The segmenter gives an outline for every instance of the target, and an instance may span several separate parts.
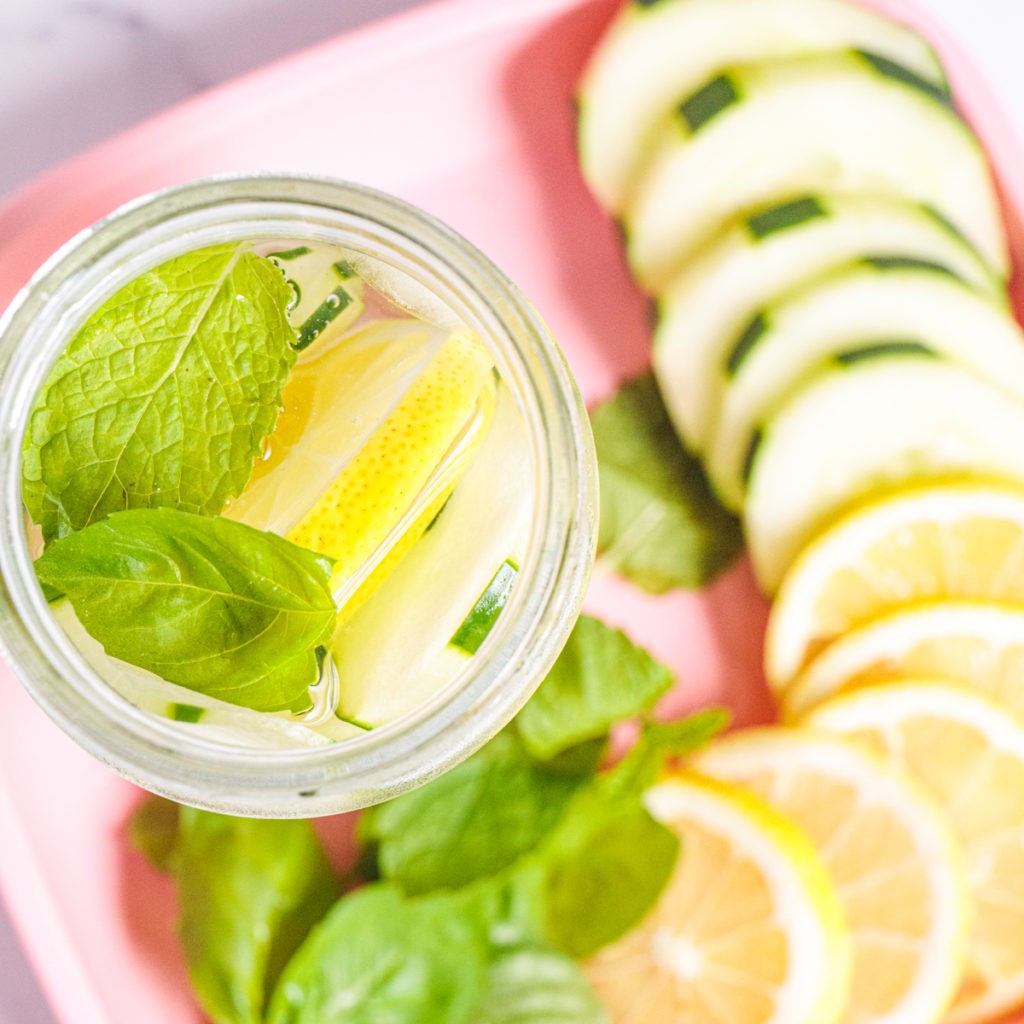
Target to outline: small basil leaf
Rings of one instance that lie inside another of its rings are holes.
[[[203,1008],[215,1024],[262,1024],[265,1006],[271,990],[286,963],[312,928],[328,911],[337,898],[337,888],[319,843],[307,821],[232,818],[183,807],[180,813],[180,831],[169,861],[178,886],[181,909],[180,932],[192,986]]]
[[[489,970],[487,993],[477,1009],[474,1024],[608,1024],[608,1016],[580,968],[570,959],[551,950],[528,947],[510,950],[492,962]]]
[[[681,447],[652,376],[647,374],[623,386],[615,397],[593,410],[591,417],[598,457],[601,513],[597,552],[607,565],[649,592],[660,593],[675,587],[699,587],[727,568],[743,548],[739,522],[719,505],[711,491],[699,462]]]
[[[611,796],[599,786],[582,791],[578,800],[568,809],[544,857],[546,872],[544,899],[548,942],[573,958],[585,958],[620,937],[641,920],[654,905],[672,873],[680,847],[678,837],[651,817],[642,804],[639,793]]]
[[[531,699],[517,715],[516,725],[525,746],[536,758],[549,759],[578,743],[604,736],[615,722],[645,712],[673,684],[672,672],[627,638],[621,631],[611,629],[592,617],[581,616],[554,666]]]
[[[441,896],[418,900],[406,900],[394,886],[370,885],[344,898],[314,930],[284,970],[270,1003],[267,1024],[469,1024],[486,985],[487,948],[478,930],[453,897]]]
[[[301,709],[309,704],[307,688],[316,680],[316,647],[329,641],[337,615],[329,586],[330,561],[278,537],[226,519],[203,517],[169,509],[138,509],[119,513],[51,544],[34,564],[39,580],[68,596],[82,625],[110,655],[153,672],[167,680],[208,695],[257,710]]]

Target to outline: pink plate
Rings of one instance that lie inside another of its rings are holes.
[[[174,109],[52,172],[0,210],[0,308],[59,243],[121,203],[150,190],[217,172],[265,169],[322,173],[372,184],[420,205],[461,231],[506,269],[533,301],[562,344],[590,402],[647,364],[647,308],[625,272],[617,234],[586,193],[574,161],[572,92],[582,63],[620,0],[446,0],[314,48]],[[69,1024],[189,1024],[203,1019],[191,1001],[174,933],[172,887],[126,845],[123,826],[141,794],[67,740],[29,699],[7,668],[0,667],[0,885],[59,1019]],[[627,631],[678,670],[683,683],[666,704],[666,714],[714,701],[729,703],[742,723],[772,714],[759,669],[765,610],[744,562],[700,595],[680,592],[656,600],[598,571],[589,598],[590,608]],[[945,58],[961,107],[985,139],[1004,192],[1014,253],[1023,254],[1024,164],[1011,131],[979,76],[952,43],[900,0],[876,1],[929,34]],[[336,839],[345,823],[327,822]]]

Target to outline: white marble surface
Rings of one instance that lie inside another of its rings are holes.
[[[48,167],[205,88],[288,53],[384,15],[421,4],[424,0],[28,0],[0,0],[0,200]],[[1018,56],[1024,35],[1024,0],[917,0],[974,55],[1024,135],[1024,64]],[[6,917],[0,907],[0,1024],[56,1024],[37,988]]]

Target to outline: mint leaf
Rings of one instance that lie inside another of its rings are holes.
[[[244,488],[263,439],[276,423],[284,382],[295,359],[295,333],[285,314],[292,292],[275,265],[237,244],[224,244],[183,255],[146,272],[116,293],[85,322],[53,367],[29,419],[23,451],[23,498],[48,542],[127,508],[164,506],[213,515]]]
[[[337,617],[330,587],[330,560],[276,536],[230,520],[202,517],[169,509],[138,509],[117,513],[51,544],[34,564],[40,583],[68,597],[83,627],[104,646],[107,653],[195,691],[256,710],[302,709],[310,705],[307,690],[317,677],[316,646],[328,643]]]
[[[728,566],[743,548],[739,522],[722,508],[713,495],[698,461],[681,447],[652,376],[647,374],[623,385],[616,396],[593,410],[591,417],[598,457],[601,513],[597,551],[608,566],[654,594],[677,587],[700,587]]]
[[[405,899],[395,887],[377,883],[343,898],[300,948],[282,974],[269,1006],[268,1024],[475,1024],[473,1010],[483,995],[486,978],[487,946],[473,922],[462,913],[456,898],[444,895],[418,900]]]
[[[537,845],[548,834],[581,781],[580,777],[548,770],[525,754],[514,735],[506,731],[498,736],[474,756],[423,787],[367,811],[359,824],[362,839],[379,843],[378,862],[382,877],[399,883],[407,893],[414,894],[442,888],[457,888],[501,871]]]
[[[516,718],[516,726],[526,748],[537,758],[546,760],[579,743],[604,736],[615,722],[644,712],[672,685],[673,676],[670,670],[628,639],[621,631],[611,629],[593,617],[581,616],[554,666],[537,691]]]
[[[171,871],[171,857],[177,840],[179,828],[179,805],[167,799],[156,796],[149,796],[137,809],[130,820],[129,832],[132,845],[147,858],[154,867],[163,872]]]
[[[489,968],[487,993],[476,1011],[473,1024],[608,1024],[608,1016],[580,968],[569,958],[543,948],[522,948],[508,951],[493,962]]]
[[[190,979],[198,1000],[214,1024],[262,1024],[269,994],[287,961],[337,899],[337,889],[319,843],[308,822],[234,818],[181,807],[179,832],[169,861],[177,883],[181,909],[180,932]]]
[[[651,910],[671,875],[681,846],[676,835],[655,820],[643,806],[640,793],[612,794],[599,785],[583,790],[563,818],[544,855],[545,871],[544,900],[547,940],[557,949],[576,958],[584,958],[623,935]]]
[[[685,757],[707,744],[730,723],[730,713],[721,707],[698,712],[678,721],[645,723],[635,744],[604,780],[607,787],[613,792],[643,792],[656,783],[664,770],[666,762]]]

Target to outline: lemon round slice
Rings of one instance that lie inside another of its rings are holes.
[[[913,602],[954,598],[987,599],[1024,604],[1024,489],[1009,485],[974,482],[952,482],[898,492],[854,510],[814,540],[797,560],[782,584],[771,612],[766,641],[766,674],[776,693],[784,690],[809,660],[849,630]]]
[[[331,583],[339,608],[354,609],[357,590],[361,602],[436,517],[481,441],[493,409],[494,383],[493,362],[485,346],[470,334],[454,333],[449,336],[385,420],[315,504],[287,534],[289,540],[335,559]]]
[[[1024,725],[995,703],[969,689],[944,682],[919,680],[874,685],[824,702],[806,716],[803,723],[858,740],[908,772],[929,790],[942,806],[964,850],[975,913],[968,943],[965,975],[948,1019],[949,1024],[979,1024],[1024,1004],[1024,798]]]
[[[836,893],[808,837],[787,819],[741,789],[689,774],[674,774],[648,792],[646,800],[650,812],[678,834],[684,847],[675,872],[655,909],[634,931],[592,958],[585,970],[616,1024],[824,1024],[840,1021],[848,992],[851,955],[850,941]]]
[[[1024,721],[1024,607],[990,602],[943,601],[912,605],[845,634],[813,660],[795,680],[782,699],[785,718],[794,719],[833,694],[870,683],[912,677],[939,677],[973,687],[988,694]]]
[[[740,731],[712,745],[692,763],[697,770],[742,785],[796,822],[815,843],[837,888],[854,941],[854,964],[851,997],[843,1020],[855,1024],[929,1024],[940,1019],[954,996],[963,965],[970,910],[964,862],[953,833],[932,798],[902,772],[844,740],[807,730],[772,727]]]

